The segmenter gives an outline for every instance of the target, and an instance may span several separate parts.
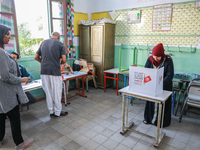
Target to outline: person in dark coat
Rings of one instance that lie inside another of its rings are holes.
[[[145,65],[146,68],[153,68],[157,69],[162,67],[164,66],[163,90],[172,91],[172,81],[174,74],[174,67],[172,59],[169,55],[164,54],[164,48],[162,43],[160,43],[153,48],[153,52],[151,56],[150,57],[149,56]],[[142,121],[146,124],[152,124],[157,125],[158,115],[158,106],[156,103],[147,101],[146,104],[144,114],[144,121]],[[171,96],[166,100],[165,105],[164,114],[163,127],[165,127],[170,126],[171,122]]]

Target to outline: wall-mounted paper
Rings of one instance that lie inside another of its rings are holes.
[[[140,23],[141,21],[141,19],[140,10],[131,10],[133,11],[128,11],[127,14],[127,23]]]
[[[152,20],[152,29],[153,33],[155,31],[169,31],[171,30],[171,26],[172,12],[172,4],[166,4],[162,5],[157,5],[153,7]]]
[[[197,3],[196,1],[194,8],[195,12],[196,12],[200,11],[200,1],[198,1]]]

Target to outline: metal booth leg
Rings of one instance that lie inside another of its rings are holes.
[[[164,110],[165,104],[163,104],[163,109],[162,108],[162,103],[159,103],[159,111],[157,123],[157,128],[156,141],[154,145],[154,147],[158,147],[158,146],[165,134],[166,133],[162,133],[163,127],[164,114]],[[162,123],[161,120],[161,112],[163,111],[162,118]],[[161,127],[161,134],[160,131],[160,125]],[[160,124],[161,122],[161,126]]]

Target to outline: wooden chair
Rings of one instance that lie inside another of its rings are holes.
[[[89,91],[88,86],[88,81],[93,80],[93,81],[95,88],[98,88],[96,82],[95,77],[97,77],[95,74],[96,69],[95,68],[93,64],[91,63],[87,63],[87,60],[83,59],[81,59],[80,58],[79,63],[81,70],[78,72],[84,72],[88,74],[84,77],[84,82],[86,83],[87,91],[87,92]]]

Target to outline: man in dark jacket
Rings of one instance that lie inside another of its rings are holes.
[[[21,73],[21,77],[30,77],[31,78],[30,82],[34,81],[33,80],[33,76],[27,71],[25,67],[19,64],[18,63],[19,67]],[[18,53],[14,52],[13,52],[10,54],[11,56],[12,57],[18,62],[18,61],[20,57]]]

